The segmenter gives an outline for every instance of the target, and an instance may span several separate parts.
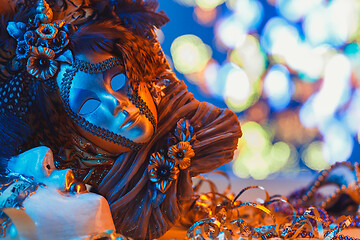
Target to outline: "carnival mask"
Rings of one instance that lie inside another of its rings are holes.
[[[76,55],[74,63],[71,65],[64,63],[60,66],[60,71],[57,77],[57,81],[66,110],[72,119],[76,124],[78,130],[84,137],[98,146],[112,153],[120,153],[128,151],[130,149],[137,149],[144,143],[148,142],[154,133],[157,115],[155,104],[145,83],[132,84],[126,75],[125,69],[120,60],[107,53],[93,53],[88,55]]]
[[[53,154],[49,148],[43,146],[35,148],[16,156],[9,160],[8,169],[14,174],[7,176],[7,184],[2,184],[2,193],[0,199],[0,205],[7,209],[3,209],[13,222],[10,228],[16,227],[16,231],[10,230],[13,236],[17,230],[16,239],[48,239],[50,235],[52,239],[88,239],[92,234],[114,229],[114,225],[112,219],[109,206],[105,198],[97,194],[87,192],[84,184],[75,181],[73,173],[70,169],[57,170],[54,165]],[[13,209],[15,205],[24,207],[20,209]],[[57,209],[61,209],[61,211],[53,211]],[[6,223],[3,227],[7,227]]]

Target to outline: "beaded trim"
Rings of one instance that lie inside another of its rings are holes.
[[[136,82],[134,87],[132,93],[131,92],[129,88],[127,90],[127,95],[134,105],[138,108],[139,108],[141,113],[145,115],[146,118],[150,121],[153,126],[155,132],[157,124],[155,118],[153,114],[146,104],[146,102],[140,97],[138,93],[138,88],[139,84],[140,83]]]
[[[354,166],[349,162],[338,162],[334,164],[330,167],[331,168],[322,171],[319,175],[317,179],[311,185],[302,195],[297,201],[296,203],[299,205],[305,205],[307,201],[314,197],[315,194],[319,187],[326,183],[326,179],[330,172],[336,168],[342,166],[348,167],[347,168],[352,171],[355,171],[355,175],[357,179],[360,179],[359,172],[360,169],[358,163],[355,163]],[[321,207],[326,208],[328,207],[328,203],[332,200],[341,195],[341,194],[345,189],[345,185],[344,187],[337,189],[332,195],[322,202],[320,203]]]
[[[121,64],[121,60],[120,59],[115,57],[110,57],[112,58],[107,59],[104,61],[94,64],[91,63],[86,61],[75,58],[72,66],[80,71],[87,73],[94,74],[100,73],[108,70],[117,65],[119,65]]]
[[[137,143],[129,139],[109,131],[109,130],[96,126],[77,114],[71,110],[69,103],[69,98],[70,90],[73,78],[79,69],[73,67],[72,69],[67,69],[63,77],[63,81],[61,85],[61,96],[64,102],[65,110],[72,120],[77,124],[87,131],[103,139],[123,146],[135,150],[139,150],[144,143]]]

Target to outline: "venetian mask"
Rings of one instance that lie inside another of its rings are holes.
[[[143,143],[149,142],[155,130],[156,125],[157,113],[155,105],[145,82],[133,83],[128,79],[123,65],[120,59],[115,57],[108,53],[93,53],[85,55],[76,55],[75,60],[73,64],[62,63],[60,70],[57,76],[57,81],[65,108],[72,119],[76,124],[77,129],[82,136],[96,145],[111,153],[122,153],[132,149],[139,149]]]
[[[49,148],[42,146],[30,150],[10,159],[7,168],[15,174],[7,176],[7,181],[1,185],[0,205],[7,209],[3,209],[10,218],[14,224],[10,224],[11,239],[46,239],[63,239],[87,239],[93,234],[115,229],[111,215],[109,206],[105,198],[97,194],[87,192],[85,186],[75,181],[73,173],[70,169],[57,170],[54,165],[53,154]],[[17,205],[22,206],[20,209],[12,208]],[[3,228],[7,227],[7,222],[3,223]],[[55,209],[61,209],[61,211],[52,211]]]

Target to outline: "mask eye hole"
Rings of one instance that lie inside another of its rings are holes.
[[[123,74],[117,74],[119,75],[115,75],[111,80],[110,84],[113,91],[118,91],[120,90],[125,86],[126,82],[126,76]]]
[[[100,103],[100,101],[96,99],[90,98],[85,101],[80,108],[78,113],[81,115],[84,115],[89,114],[93,112],[99,107]]]

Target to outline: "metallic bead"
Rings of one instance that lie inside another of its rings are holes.
[[[81,182],[75,181],[77,182],[74,182],[70,185],[69,192],[74,194],[77,193],[77,194],[86,193],[87,191],[85,184]]]

